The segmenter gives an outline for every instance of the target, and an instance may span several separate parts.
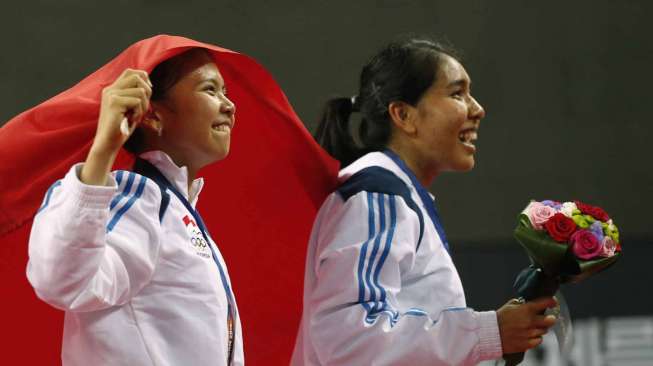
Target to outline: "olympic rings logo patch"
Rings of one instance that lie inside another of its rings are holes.
[[[196,254],[204,258],[211,258],[211,250],[209,246],[210,244],[207,242],[198,226],[194,220],[187,215],[183,217],[183,222],[185,226],[190,237],[190,242]]]

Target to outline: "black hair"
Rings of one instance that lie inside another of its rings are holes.
[[[428,88],[436,81],[442,56],[446,55],[458,60],[458,55],[452,48],[426,38],[411,38],[406,40],[393,42],[382,48],[363,68],[360,75],[358,95],[350,98],[339,97],[330,99],[325,105],[314,138],[327,152],[340,161],[343,167],[369,152],[383,150],[389,142],[392,130],[388,107],[391,102],[401,101],[415,106]],[[352,132],[350,120],[352,112],[361,112],[361,121],[358,131],[358,144]]]
[[[191,48],[158,64],[149,74],[149,78],[152,84],[152,94],[149,101],[159,101],[164,100],[169,90],[182,78],[187,74],[188,70],[184,67],[190,59],[198,53],[204,53],[210,56],[207,50],[202,48]],[[142,128],[138,126],[123,146],[127,151],[135,155],[142,152],[145,137]]]

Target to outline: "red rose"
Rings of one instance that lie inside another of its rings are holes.
[[[576,231],[577,227],[576,223],[571,219],[561,213],[556,213],[544,224],[545,228],[550,236],[556,241],[563,243],[568,242],[572,234]]]
[[[588,205],[583,203],[579,201],[575,201],[576,206],[581,212],[581,213],[589,215],[600,221],[606,222],[610,219],[607,213],[601,208],[597,206]]]

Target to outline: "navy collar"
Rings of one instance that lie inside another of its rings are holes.
[[[449,253],[449,246],[439,214],[434,201],[429,193],[417,178],[413,171],[409,168],[399,155],[389,149],[387,149],[382,152],[391,159],[409,178],[412,184],[416,190],[437,232],[445,248]]]

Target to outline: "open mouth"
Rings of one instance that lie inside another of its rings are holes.
[[[231,128],[231,123],[227,122],[224,122],[220,123],[216,123],[211,126],[212,130],[217,132],[221,132],[228,133],[231,131],[232,127]]]
[[[478,138],[478,132],[476,128],[469,128],[471,129],[466,129],[461,131],[458,136],[459,140],[462,144],[467,146],[470,147],[475,147],[474,143],[475,143]]]

